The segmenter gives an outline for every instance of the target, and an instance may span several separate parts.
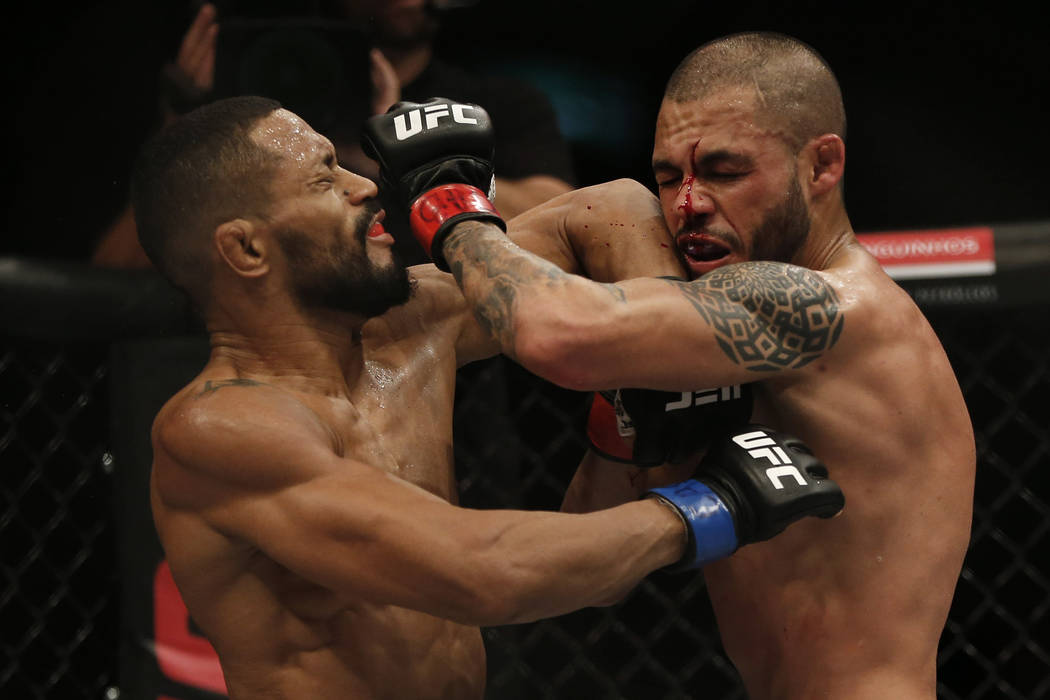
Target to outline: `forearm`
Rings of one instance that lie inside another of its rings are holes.
[[[620,600],[651,571],[673,564],[682,557],[687,541],[687,534],[682,519],[669,507],[653,499],[644,499],[606,510],[582,515],[546,514],[502,528],[489,549],[492,566],[504,572],[501,582],[508,607],[500,612],[500,619],[478,622],[482,624],[506,624],[527,622],[563,614],[585,607],[611,604]]]
[[[524,364],[529,370],[537,371],[523,354],[522,334],[532,337],[544,337],[554,342],[561,333],[572,333],[567,327],[574,317],[593,316],[599,309],[578,307],[576,301],[583,297],[589,297],[604,286],[565,272],[559,267],[516,246],[496,227],[482,222],[468,221],[457,225],[444,241],[443,253],[468,303],[483,329],[500,344],[503,353]]]

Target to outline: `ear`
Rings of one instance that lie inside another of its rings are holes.
[[[837,187],[841,181],[844,173],[845,159],[845,144],[837,134],[825,134],[811,140],[805,147],[807,153],[806,164],[809,172],[805,173],[809,186],[812,196],[819,196]]]
[[[217,226],[214,235],[214,241],[220,257],[236,274],[246,277],[261,277],[269,271],[266,242],[257,227],[252,222],[242,219],[234,219]]]

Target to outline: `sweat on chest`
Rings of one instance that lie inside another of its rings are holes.
[[[328,424],[332,435],[334,451],[341,457],[371,465],[447,499],[451,499],[452,471],[452,413],[455,376],[444,379],[434,372],[422,373],[418,366],[396,369],[382,363],[369,362],[351,390],[349,398],[329,405],[322,420]]]

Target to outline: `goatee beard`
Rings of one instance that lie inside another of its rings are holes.
[[[302,307],[349,312],[368,318],[380,315],[395,306],[405,303],[411,296],[413,288],[407,270],[396,250],[391,249],[391,262],[383,267],[376,266],[368,257],[366,239],[369,226],[378,210],[378,206],[364,210],[355,225],[354,238],[360,242],[360,249],[355,252],[335,235],[335,243],[326,250],[310,236],[302,231],[287,229],[280,232],[277,238],[290,264],[292,291]]]

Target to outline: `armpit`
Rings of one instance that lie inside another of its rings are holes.
[[[844,314],[835,290],[818,274],[805,268],[774,262],[755,262],[730,265],[717,269],[690,283],[676,285],[714,331],[720,347],[732,361],[754,371],[761,372],[800,368],[820,356],[837,342],[844,326]]]

